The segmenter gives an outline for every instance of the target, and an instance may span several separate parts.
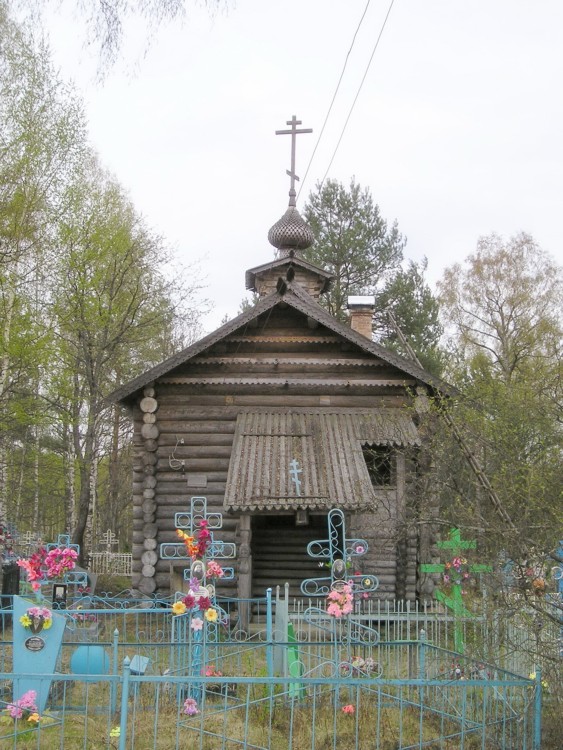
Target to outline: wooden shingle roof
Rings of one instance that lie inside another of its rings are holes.
[[[136,392],[171,372],[224,339],[235,334],[243,336],[247,326],[277,305],[285,304],[301,312],[309,318],[335,333],[344,340],[355,345],[366,353],[371,354],[405,373],[420,383],[428,385],[433,391],[446,395],[454,393],[454,389],[410,360],[366,338],[332,316],[314,299],[296,283],[286,282],[280,285],[281,289],[261,298],[256,305],[228,322],[210,334],[116,389],[106,399],[112,402],[126,401],[131,398]]]

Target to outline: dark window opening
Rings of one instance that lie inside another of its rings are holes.
[[[374,488],[387,487],[395,484],[395,469],[394,452],[390,447],[381,445],[365,443],[362,447],[363,455],[371,482]]]

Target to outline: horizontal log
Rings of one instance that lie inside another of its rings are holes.
[[[154,452],[158,449],[159,445],[158,441],[155,439],[146,439],[144,445],[144,450],[150,452]]]
[[[183,444],[176,444],[178,435],[164,432],[163,425],[161,425],[161,435],[159,438],[159,446],[162,451],[175,449],[175,455],[177,455],[177,450],[189,445],[232,445],[234,437],[234,429],[235,425],[232,421],[228,426],[233,429],[226,430],[218,429],[211,431],[205,431],[199,430],[190,432],[189,428],[182,432],[181,436]]]
[[[191,473],[191,469],[187,469],[183,472],[179,471],[166,470],[161,468],[158,473],[158,481],[159,485],[164,482],[173,481],[171,482],[183,481],[186,479],[185,475]],[[224,469],[220,471],[210,470],[205,472],[208,483],[215,482],[226,482],[228,471]]]
[[[142,576],[146,578],[150,578],[154,577],[155,573],[155,567],[151,565],[146,565],[146,564],[142,566],[142,571],[141,569]]]
[[[159,427],[155,424],[143,424],[141,428],[141,434],[144,440],[154,440],[158,439],[160,432]]]
[[[152,577],[141,577],[137,587],[143,594],[148,595],[153,594],[156,589],[156,580]]]
[[[143,512],[143,520],[145,524],[154,522],[155,520],[155,515],[157,515],[153,512]]]
[[[155,549],[151,550],[146,550],[142,553],[141,558],[141,562],[145,565],[155,565],[158,559],[158,554]]]
[[[141,400],[139,406],[141,411],[145,413],[154,413],[158,408],[158,403],[156,399],[152,397],[146,397]]]
[[[217,471],[222,470],[226,472],[228,469],[230,457],[230,452],[228,458],[206,458],[196,457],[189,459],[185,468],[186,471],[195,472]],[[169,468],[168,461],[160,459],[156,468],[158,472]],[[155,454],[147,454],[151,456]]]
[[[157,420],[157,417],[155,413],[144,413],[142,416],[142,422],[145,424],[155,424]]]
[[[170,571],[161,573],[157,571],[155,574],[154,578],[157,585],[158,589],[169,589],[170,585]]]
[[[150,513],[155,513],[157,509],[157,505],[155,501],[153,500],[145,500],[142,504],[142,508],[143,514]]]
[[[143,527],[143,533],[146,538],[156,538],[158,531],[158,527],[156,523],[146,523]]]
[[[154,385],[148,385],[144,387],[143,391],[143,395],[146,397],[151,398],[155,396],[155,390]]]
[[[151,539],[144,539],[142,547],[147,550],[154,550],[157,548],[158,544],[157,540],[153,538],[149,538]]]
[[[187,494],[185,489],[175,494],[157,494],[156,501],[159,507],[163,506],[167,508],[167,513],[170,512],[170,506],[178,507],[175,512],[185,512],[192,496],[204,496],[213,507],[220,512],[224,512],[223,505],[224,491],[211,491],[207,488],[201,488],[201,495],[198,493],[197,488],[193,488]]]
[[[150,500],[154,499],[156,493],[154,488],[147,488],[143,490],[143,498],[146,500]],[[156,480],[155,482],[155,487],[156,485]]]
[[[201,457],[208,458],[213,458],[230,457],[232,450],[232,445],[214,445],[203,443],[204,444],[178,446],[171,452],[170,448],[163,449],[159,449],[158,454],[160,461],[164,460],[168,463],[169,458],[173,458],[177,460],[184,460],[189,461],[195,458]]]

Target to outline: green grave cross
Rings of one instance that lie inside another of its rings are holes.
[[[452,610],[455,618],[464,617],[471,617],[472,613],[468,610],[463,602],[462,584],[454,581],[451,586],[451,595],[447,595],[441,591],[436,592],[436,599],[443,603],[447,608]],[[463,551],[470,549],[476,549],[476,540],[462,540],[460,529],[453,527],[450,531],[448,540],[436,543],[438,548],[450,551],[454,557],[462,555]],[[456,619],[454,627],[454,649],[460,653],[464,653],[463,630],[460,622]],[[424,573],[446,573],[446,564],[422,564],[419,569]],[[467,571],[473,573],[491,572],[492,566],[485,564],[473,564],[465,567]]]

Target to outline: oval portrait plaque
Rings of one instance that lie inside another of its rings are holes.
[[[33,636],[27,639],[26,639],[24,644],[25,648],[33,652],[41,651],[45,646],[45,641],[41,638],[37,636]]]

